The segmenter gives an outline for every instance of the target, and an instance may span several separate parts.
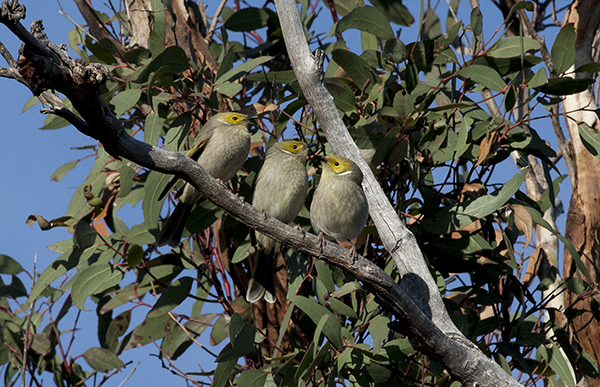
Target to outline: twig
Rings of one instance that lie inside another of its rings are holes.
[[[209,44],[212,42],[214,33],[215,33],[218,20],[219,17],[226,4],[227,0],[222,0],[214,14],[210,27],[207,33],[206,39],[206,43]]]

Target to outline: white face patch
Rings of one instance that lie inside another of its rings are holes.
[[[292,152],[282,149],[282,152],[288,154],[292,155]]]
[[[345,172],[340,173],[337,175],[342,176],[347,175],[352,173],[352,171],[347,171]]]

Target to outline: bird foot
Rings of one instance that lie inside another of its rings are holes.
[[[321,231],[318,235],[319,244],[321,253],[323,253],[324,243],[325,242],[324,233]]]
[[[306,235],[306,234],[305,230],[298,224],[294,226],[295,228],[301,232],[302,232],[303,236],[304,239]]]
[[[355,263],[356,258],[358,254],[357,253],[356,248],[354,244],[352,244],[352,246],[350,250],[351,258],[352,256],[353,263]]]

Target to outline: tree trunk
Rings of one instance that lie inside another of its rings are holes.
[[[566,116],[566,121],[574,152],[575,172],[571,177],[573,190],[567,216],[566,235],[580,253],[583,262],[591,276],[588,291],[581,296],[567,291],[565,295],[566,306],[584,311],[572,321],[571,327],[575,340],[585,352],[593,356],[596,361],[600,361],[600,325],[591,313],[593,301],[600,301],[600,297],[595,290],[597,286],[597,269],[599,262],[600,240],[600,159],[592,155],[584,146],[578,134],[578,123],[585,122],[596,131],[600,131],[600,124],[593,110],[598,109],[593,94],[590,90],[565,98],[563,105]],[[600,9],[595,1],[583,0],[573,2],[564,19],[564,24],[573,23],[576,31],[576,55],[575,68],[592,61],[592,47],[594,38],[600,22]],[[572,277],[576,271],[575,262],[566,248],[564,254],[564,277]],[[600,381],[587,377],[588,386],[600,386]],[[586,73],[576,74],[577,78],[590,76]],[[580,366],[578,376],[583,378],[583,371]],[[584,108],[588,111],[578,111]]]

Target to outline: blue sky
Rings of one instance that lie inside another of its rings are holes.
[[[93,159],[85,159],[59,183],[50,181],[51,174],[62,165],[86,155],[86,151],[71,148],[95,144],[94,140],[69,127],[56,130],[40,131],[45,117],[39,113],[39,105],[23,113],[22,109],[31,95],[27,88],[13,80],[0,78],[0,89],[5,93],[0,109],[2,140],[0,144],[0,162],[4,183],[0,193],[0,254],[11,256],[31,273],[36,255],[38,271],[44,268],[58,256],[46,247],[55,242],[72,238],[65,229],[59,228],[42,232],[37,225],[28,226],[24,223],[29,215],[38,214],[50,219],[64,215],[75,188],[81,184],[92,165]],[[60,8],[57,2],[45,0],[22,0],[27,7],[27,19],[22,23],[27,26],[35,19],[43,19],[47,34],[54,43],[67,43],[67,33],[73,28],[73,24],[58,13]],[[144,362],[129,381],[127,385],[154,386],[173,378],[170,373],[159,368],[158,360],[149,357],[146,350],[136,350],[127,355],[135,362],[140,361]],[[485,30],[484,34],[487,39],[502,21],[500,14],[489,1],[482,1]],[[15,57],[20,43],[5,27],[0,26],[0,39],[9,49]],[[204,365],[205,369],[212,369],[212,359],[200,356],[201,350],[190,348],[190,353],[197,356],[188,356],[188,363],[182,368],[189,369],[202,362],[211,362]],[[77,22],[83,22],[73,1],[65,0],[60,2],[68,15]],[[85,330],[87,337],[76,343],[83,353],[87,345],[97,345],[94,331],[93,337]],[[416,28],[404,29],[401,36],[404,43],[416,40]],[[84,324],[96,327],[95,314],[87,311],[81,318]],[[420,1],[405,1],[416,19],[418,20]],[[468,2],[462,1],[461,8],[461,20],[468,20]],[[219,2],[212,0],[206,2],[208,15],[213,13]],[[131,368],[113,379],[108,385],[118,385],[125,377]],[[550,129],[548,120],[547,132],[537,129],[543,138],[555,136]],[[568,198],[564,191],[568,184],[565,180],[562,196],[564,205],[568,205]],[[321,17],[329,24],[328,11],[322,9]],[[439,2],[440,8],[446,9],[445,2]],[[546,33],[554,35],[559,29],[555,29]],[[510,170],[508,177],[514,175],[514,170]],[[137,211],[141,214],[141,208],[137,207],[133,212]],[[155,348],[149,345],[150,351],[156,352]]]

